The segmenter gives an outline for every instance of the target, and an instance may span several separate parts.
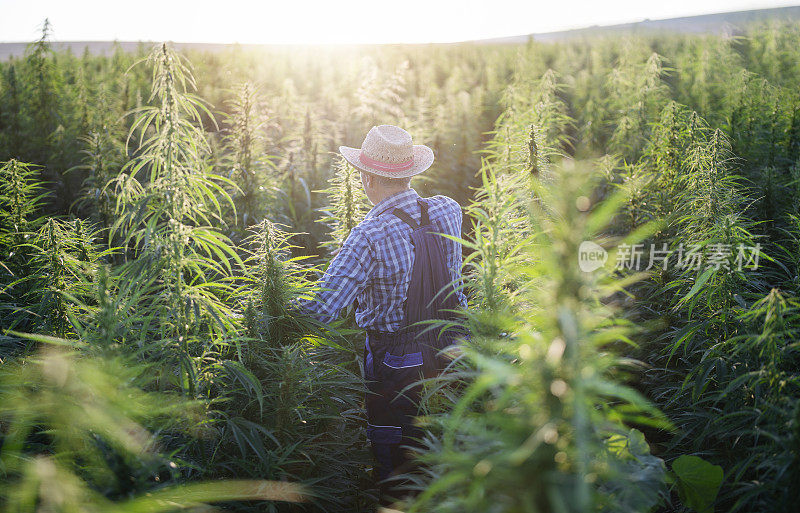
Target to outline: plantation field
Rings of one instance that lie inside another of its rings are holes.
[[[472,334],[442,377],[424,383],[422,472],[410,477],[415,496],[401,507],[412,512],[795,512],[800,489],[800,23],[750,23],[742,36],[683,34],[594,35],[547,43],[240,48],[177,51],[166,43],[102,56],[54,50],[48,24],[23,55],[0,64],[0,512],[149,512],[216,507],[232,511],[374,511],[377,493],[365,431],[363,337],[350,306],[331,324],[320,323],[294,306],[318,293],[317,278],[370,207],[357,171],[336,153],[340,145],[359,147],[370,126],[396,124],[436,152],[433,167],[411,183],[423,197],[443,193],[462,205],[466,322]]]

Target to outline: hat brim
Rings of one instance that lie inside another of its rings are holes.
[[[433,163],[434,159],[434,154],[432,149],[424,145],[413,145],[413,166],[406,170],[394,172],[376,169],[366,165],[360,161],[361,148],[356,148],[344,146],[339,146],[339,151],[346,160],[355,167],[366,172],[380,176],[390,178],[407,178],[421,173],[428,169]]]

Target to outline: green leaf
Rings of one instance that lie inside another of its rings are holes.
[[[696,295],[702,287],[709,279],[713,274],[715,270],[713,267],[706,270],[696,281],[694,285],[691,289],[687,295],[680,299],[680,303],[684,304],[689,301],[692,297]],[[691,315],[692,308],[690,305],[688,314]]]
[[[120,504],[115,510],[121,513],[145,513],[166,512],[196,506],[205,503],[238,500],[261,500],[299,502],[307,500],[306,491],[301,485],[289,482],[258,480],[223,480],[201,482],[172,486],[154,491]]]
[[[713,513],[713,505],[723,480],[723,472],[722,467],[710,463],[697,456],[691,455],[682,455],[673,462],[672,469],[678,479],[678,491],[682,502],[688,507],[700,513]]]

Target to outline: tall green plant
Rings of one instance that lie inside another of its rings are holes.
[[[0,487],[0,510],[10,512],[61,511],[110,512],[136,511],[149,512],[173,511],[209,502],[240,500],[300,501],[304,499],[302,488],[293,484],[262,481],[219,481],[204,483],[176,484],[180,475],[169,455],[159,452],[159,437],[145,425],[162,431],[186,429],[195,413],[191,405],[173,396],[143,391],[137,386],[144,372],[127,360],[81,358],[76,353],[80,343],[29,334],[31,339],[52,345],[30,360],[6,363],[0,378],[0,415],[4,426],[0,456],[4,478]],[[72,346],[71,350],[55,349],[62,345]]]
[[[32,267],[31,259],[35,251],[35,247],[28,244],[34,234],[41,226],[44,219],[37,215],[41,208],[45,194],[43,184],[38,180],[40,173],[39,166],[12,160],[0,163],[0,312],[0,318],[5,326],[15,326],[27,319],[28,314],[23,306],[23,297],[30,291],[25,278],[39,270]]]
[[[366,214],[367,206],[367,199],[360,182],[360,172],[342,157],[336,162],[334,174],[329,181],[329,188],[321,192],[329,197],[328,206],[325,210],[328,216],[320,220],[332,226],[332,239],[331,243],[340,246],[348,236],[353,228],[361,222]]]
[[[614,129],[609,142],[609,148],[630,161],[637,159],[644,146],[650,125],[661,110],[670,90],[665,80],[671,70],[663,65],[663,56],[653,53],[643,62],[638,62],[636,54],[631,45],[625,45],[617,67],[609,74],[607,88],[611,96],[610,107],[614,113],[613,117]]]
[[[269,158],[262,156],[264,149],[264,132],[267,122],[263,117],[260,95],[253,84],[246,82],[237,86],[233,91],[234,97],[228,101],[231,111],[226,117],[226,128],[225,143],[230,153],[230,178],[238,183],[238,189],[233,192],[241,220],[241,227],[246,228],[259,222],[264,210],[263,204],[266,200],[265,191],[269,183],[265,174]]]
[[[203,160],[209,149],[201,124],[201,112],[211,115],[201,101],[187,90],[196,86],[185,59],[164,44],[155,46],[146,61],[153,66],[151,102],[156,104],[142,108],[130,134],[139,132],[139,148],[134,159],[127,163],[114,181],[118,216],[109,235],[121,234],[124,242],[147,270],[158,273],[164,290],[155,306],[161,319],[162,335],[180,340],[186,350],[186,338],[204,325],[213,332],[229,330],[232,326],[230,309],[222,300],[230,289],[224,280],[232,274],[233,265],[242,263],[228,240],[212,224],[222,221],[220,200],[233,206],[233,202],[219,183],[233,183],[212,173]]]
[[[613,345],[626,343],[633,327],[615,316],[612,308],[599,300],[620,286],[600,269],[594,274],[581,271],[577,261],[581,241],[594,239],[613,218],[613,213],[624,198],[622,192],[592,211],[575,200],[588,195],[596,180],[580,167],[561,171],[555,184],[536,183],[537,196],[547,208],[533,206],[541,228],[521,250],[521,260],[507,263],[507,271],[522,278],[527,285],[506,302],[516,307],[512,316],[505,312],[507,333],[479,335],[464,348],[464,357],[445,381],[464,380],[467,388],[453,396],[450,414],[431,415],[425,419],[441,435],[428,438],[428,452],[420,457],[432,465],[431,478],[410,511],[621,511],[647,511],[660,503],[666,492],[664,463],[650,454],[642,434],[629,428],[631,424],[669,426],[664,417],[635,391],[619,382],[630,370],[630,365],[612,350]]]

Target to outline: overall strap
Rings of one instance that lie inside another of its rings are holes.
[[[426,202],[421,199],[418,199],[418,204],[420,208],[421,214],[420,226],[430,225],[430,220],[428,210],[428,206]]]
[[[395,208],[392,213],[394,215],[404,222],[409,225],[409,226],[413,231],[419,228],[419,226],[408,213],[401,209]]]
[[[407,224],[412,230],[416,230],[423,226],[429,225],[430,221],[427,203],[421,199],[418,199],[418,203],[421,213],[420,224],[416,223],[408,213],[396,207],[391,213]]]

